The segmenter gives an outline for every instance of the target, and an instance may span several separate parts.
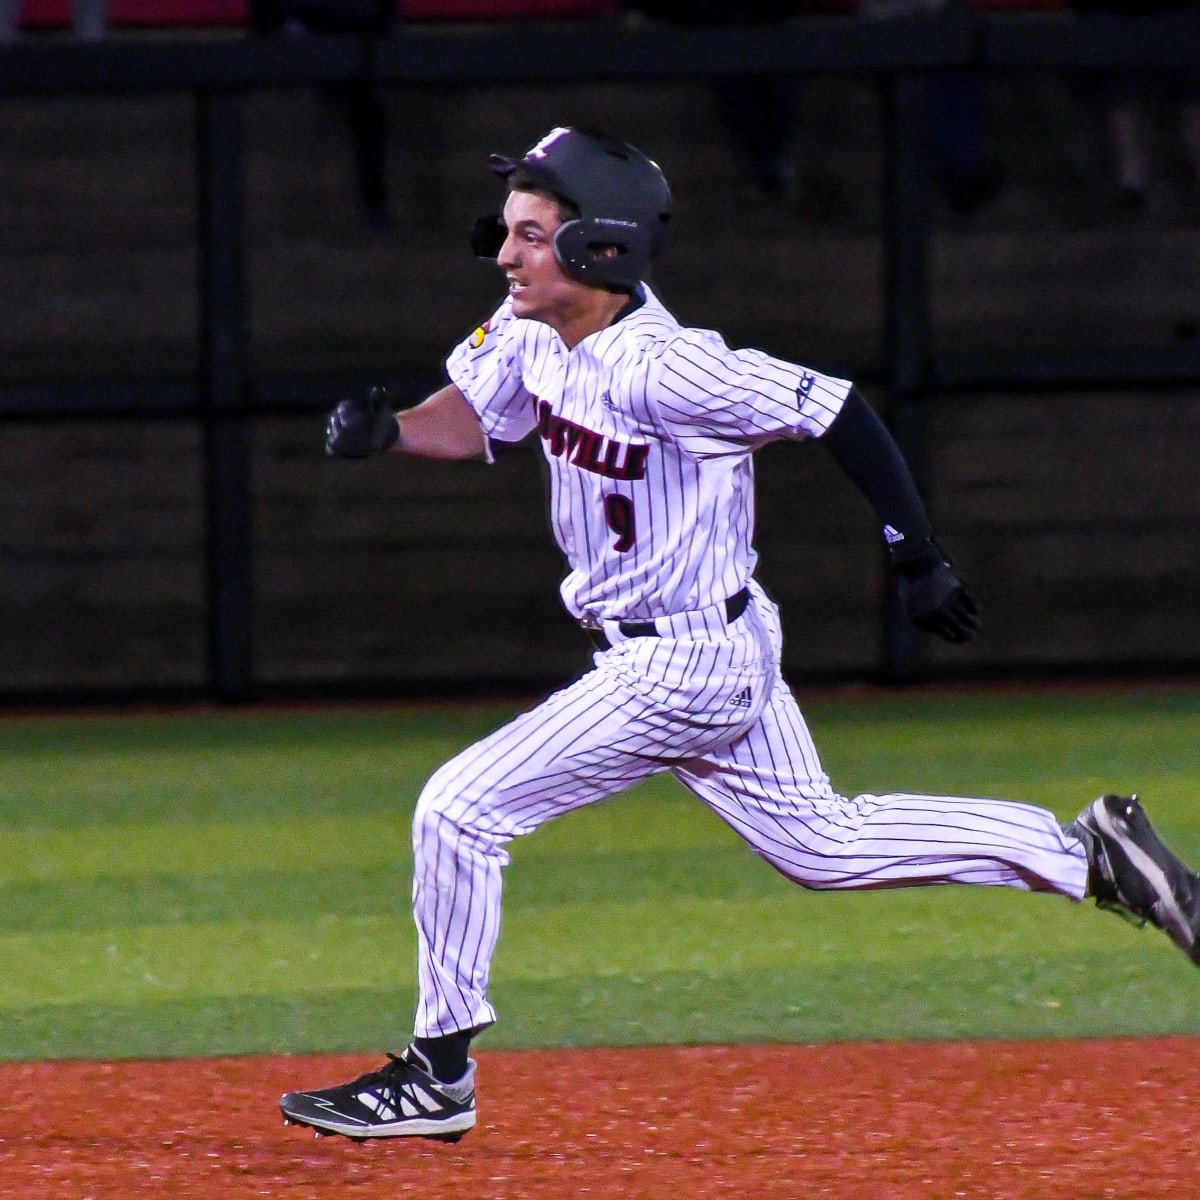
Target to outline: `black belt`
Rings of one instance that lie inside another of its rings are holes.
[[[661,636],[654,620],[640,621],[622,621],[618,622],[618,629],[624,637],[654,637]],[[745,587],[724,601],[726,624],[732,624],[744,613],[749,603],[750,597],[749,589]],[[586,634],[597,649],[606,650],[610,648],[610,642],[601,629],[585,629]]]

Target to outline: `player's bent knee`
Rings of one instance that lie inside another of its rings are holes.
[[[511,837],[498,828],[495,819],[486,815],[484,808],[461,792],[438,786],[436,775],[421,793],[413,817],[412,837],[414,855],[417,861],[428,861],[449,856],[478,855],[501,858],[504,863],[508,859],[502,847]]]
[[[414,852],[420,854],[423,848],[447,839],[458,824],[448,820],[448,809],[453,797],[445,792],[427,786],[421,793],[414,812],[412,828]]]

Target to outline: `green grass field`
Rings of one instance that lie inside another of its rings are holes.
[[[410,914],[409,816],[421,783],[437,764],[511,713],[498,705],[451,708],[12,718],[0,722],[0,1056],[8,1059],[367,1050],[398,1047],[408,1036],[414,1004],[415,941]],[[948,888],[856,894],[808,894],[777,877],[668,776],[552,825],[514,846],[493,992],[501,1017],[486,1046],[1200,1033],[1200,976],[1160,933],[1134,929],[1088,905],[1001,890]],[[1131,687],[1106,691],[822,696],[804,702],[827,768],[842,792],[905,790],[992,795],[1041,803],[1066,819],[1103,790],[1138,790],[1168,842],[1200,863],[1200,690]]]

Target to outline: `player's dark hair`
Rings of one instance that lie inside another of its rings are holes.
[[[548,187],[528,172],[518,167],[507,177],[507,189],[509,193],[516,191],[542,196],[554,203],[558,210],[558,214],[562,222],[579,219],[581,215],[580,209],[573,201]]]

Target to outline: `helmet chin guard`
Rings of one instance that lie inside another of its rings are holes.
[[[663,247],[672,210],[672,197],[662,170],[637,148],[606,135],[569,127],[558,127],[546,135],[520,159],[491,156],[491,169],[505,179],[518,172],[534,185],[567,202],[579,212],[579,218],[566,221],[555,231],[553,242],[556,258],[564,271],[588,285],[624,292],[634,291]],[[491,215],[478,219],[472,231],[472,247],[477,257],[495,259],[506,235],[500,217]]]

